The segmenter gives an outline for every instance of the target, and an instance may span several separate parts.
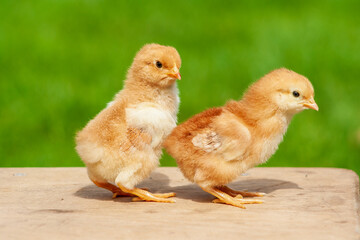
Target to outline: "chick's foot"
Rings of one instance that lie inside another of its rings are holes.
[[[176,200],[168,199],[167,198],[175,196],[175,193],[168,193],[156,194],[150,193],[150,192],[139,188],[129,189],[119,184],[118,183],[119,188],[124,192],[137,196],[138,197],[133,198],[132,201],[150,201],[155,202],[174,203],[175,201]]]
[[[124,196],[128,196],[132,197],[135,195],[128,193],[124,192],[119,188],[109,183],[103,182],[99,182],[91,179],[92,182],[97,186],[101,188],[107,189],[108,190],[112,192],[113,194],[112,198],[114,198]]]
[[[240,198],[240,199],[244,197],[262,197],[266,195],[265,193],[259,192],[252,192],[242,191],[234,190],[228,187],[228,186],[222,185],[224,186],[217,187],[217,189],[233,197]]]
[[[226,193],[222,191],[217,188],[213,187],[202,187],[203,190],[217,197],[218,198],[212,201],[215,203],[222,203],[245,209],[244,203],[245,204],[254,204],[263,203],[263,201],[257,200],[246,200],[233,197]]]

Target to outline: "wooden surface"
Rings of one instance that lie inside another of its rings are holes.
[[[254,168],[230,185],[234,188],[267,193],[262,204],[246,205],[248,209],[241,209],[226,205],[210,203],[213,197],[185,179],[177,168],[159,168],[140,186],[149,187],[152,192],[162,192],[175,191],[177,195],[175,204],[142,202],[131,202],[129,197],[111,199],[112,194],[93,185],[88,179],[85,168],[0,168],[0,239],[176,239],[337,239],[359,239],[358,193],[359,193],[358,177],[354,172],[342,169],[320,168]]]

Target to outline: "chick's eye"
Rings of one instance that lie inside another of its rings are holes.
[[[299,97],[300,95],[301,94],[297,91],[293,91],[292,93],[294,97]]]
[[[163,65],[162,64],[160,61],[156,61],[156,67],[158,68],[162,68]]]

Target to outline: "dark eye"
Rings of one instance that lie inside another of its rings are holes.
[[[156,67],[161,68],[162,68],[162,63],[160,61],[156,61]]]
[[[299,97],[300,95],[301,94],[297,91],[293,91],[292,93],[294,97]]]

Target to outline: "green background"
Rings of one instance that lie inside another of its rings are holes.
[[[339,167],[352,169],[360,174],[360,14],[360,1],[224,1],[151,1],[49,0],[27,1],[1,0],[0,5],[0,156],[0,167],[51,166],[84,166],[74,150],[74,134],[80,129],[112,99],[115,93],[121,89],[127,70],[135,54],[144,44],[153,42],[176,47],[182,58],[181,74],[183,78],[179,83],[181,101],[179,117],[180,122],[209,107],[220,106],[230,99],[239,99],[249,84],[275,68],[287,67],[308,77],[314,85],[319,112],[307,110],[295,116],[278,151],[265,166]],[[161,161],[162,166],[175,166],[175,161],[165,154]]]

